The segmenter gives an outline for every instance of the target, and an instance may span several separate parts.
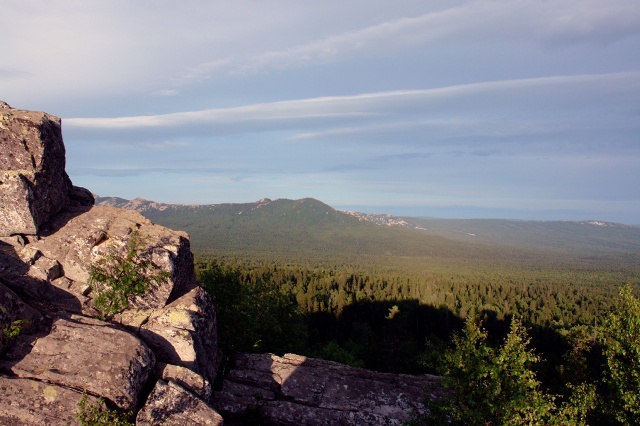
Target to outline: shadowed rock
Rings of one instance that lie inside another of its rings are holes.
[[[223,424],[223,419],[216,411],[201,400],[178,385],[172,382],[167,382],[159,380],[149,397],[145,405],[138,414],[136,421],[136,426],[151,426],[160,425],[171,426],[198,425],[217,426]]]
[[[10,326],[16,321],[23,321],[22,330],[26,332],[36,329],[42,319],[42,315],[30,306],[23,302],[18,295],[0,283],[0,329],[5,329]]]

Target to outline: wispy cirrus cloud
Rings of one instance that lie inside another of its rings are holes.
[[[220,58],[189,67],[181,76],[183,82],[202,79],[217,74],[243,76],[273,71],[309,67],[344,60],[354,56],[365,56],[437,43],[463,43],[475,45],[485,42],[510,43],[516,38],[535,45],[550,46],[564,46],[576,43],[591,43],[596,44],[611,43],[640,34],[640,4],[632,0],[616,0],[606,4],[593,0],[560,0],[550,3],[531,0],[516,0],[508,2],[489,0],[478,0],[428,12],[418,16],[405,17],[377,23],[362,28],[328,36],[301,44],[249,55],[237,55]]]
[[[557,76],[484,82],[430,89],[391,91],[262,103],[230,108],[219,108],[154,115],[107,118],[66,118],[63,123],[66,129],[106,136],[111,132],[119,134],[130,132],[145,133],[171,132],[184,137],[211,134],[254,132],[263,130],[286,131],[291,134],[286,138],[292,141],[341,137],[367,133],[400,132],[410,130],[427,130],[441,137],[455,137],[470,134],[481,136],[501,137],[520,133],[545,133],[562,130],[563,124],[553,116],[558,110],[568,115],[580,113],[580,119],[592,120],[583,109],[597,101],[601,106],[607,105],[627,107],[634,99],[634,94],[640,97],[640,72],[567,76]],[[303,126],[309,130],[299,131]],[[542,123],[536,122],[542,117]]]

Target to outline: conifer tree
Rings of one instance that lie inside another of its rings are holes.
[[[620,291],[620,295],[617,302],[600,331],[599,338],[603,346],[603,352],[606,358],[604,380],[610,393],[611,398],[605,408],[623,425],[635,425],[640,424],[640,300],[634,297],[631,286],[625,286]]]

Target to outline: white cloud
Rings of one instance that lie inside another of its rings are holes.
[[[189,132],[188,126],[211,125],[219,125],[233,123],[263,123],[273,121],[285,123],[311,119],[331,121],[371,116],[392,115],[397,113],[410,114],[415,111],[435,110],[452,107],[446,103],[452,100],[461,100],[463,104],[456,104],[455,108],[460,112],[468,108],[481,114],[483,108],[490,105],[504,107],[505,101],[512,110],[520,108],[531,108],[533,103],[549,103],[556,101],[573,104],[581,102],[586,98],[626,95],[640,92],[640,72],[570,76],[560,76],[476,83],[432,89],[379,92],[345,96],[323,97],[256,104],[239,107],[211,109],[156,115],[109,118],[67,118],[64,122],[66,127],[79,128],[122,130],[133,129],[185,127],[185,131]]]

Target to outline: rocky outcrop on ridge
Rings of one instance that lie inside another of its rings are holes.
[[[62,137],[60,119],[45,113],[13,109],[4,102],[0,101],[0,141],[2,149],[0,151],[0,236],[8,236],[16,234],[37,234],[39,228],[73,199],[93,203],[92,198],[88,191],[73,187],[65,169],[65,150]]]
[[[94,206],[91,192],[73,186],[65,171],[65,151],[62,139],[60,119],[44,113],[14,109],[0,102],[0,330],[8,330],[17,323],[22,330],[16,341],[0,336],[0,424],[31,425],[60,425],[79,424],[73,417],[84,394],[93,402],[102,397],[108,406],[124,411],[139,412],[140,424],[222,424],[222,419],[208,403],[221,354],[217,346],[216,321],[212,299],[198,285],[194,278],[193,259],[187,234],[153,224],[137,212],[108,207]],[[142,297],[130,297],[129,308],[109,322],[99,320],[92,299],[95,295],[87,283],[91,265],[113,249],[124,249],[135,230],[143,239],[142,255],[151,261],[157,270],[166,272],[170,279],[152,286]]]
[[[437,378],[429,376],[415,377],[377,373],[295,355],[239,354],[232,368],[223,375],[218,374],[221,358],[217,340],[216,317],[212,298],[196,283],[188,234],[156,225],[136,211],[93,205],[93,196],[86,189],[74,187],[66,173],[60,119],[44,113],[13,109],[0,101],[0,424],[57,426],[79,424],[74,415],[83,399],[96,404],[102,399],[109,408],[131,412],[137,425],[205,425],[240,424],[252,416],[258,416],[262,424],[289,425],[322,425],[399,424],[414,411],[421,411],[423,397],[437,391]],[[141,255],[169,277],[165,282],[153,284],[143,296],[129,297],[129,307],[106,322],[99,319],[93,301],[95,295],[88,283],[90,266],[113,250],[125,250],[133,235],[143,236]],[[18,337],[13,339],[7,331],[21,329]]]

